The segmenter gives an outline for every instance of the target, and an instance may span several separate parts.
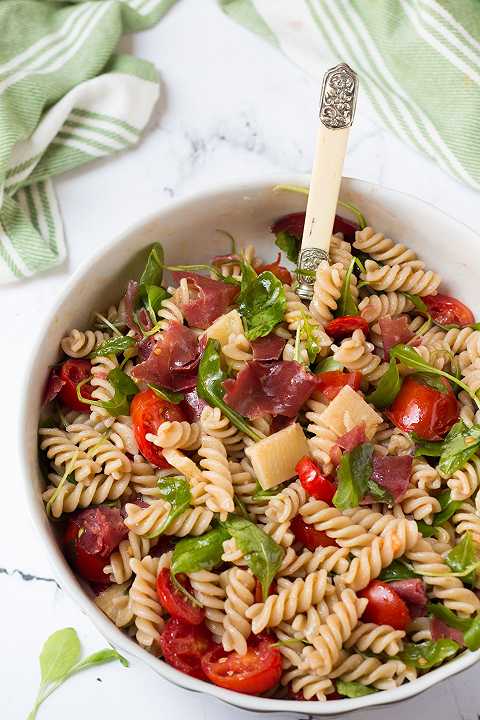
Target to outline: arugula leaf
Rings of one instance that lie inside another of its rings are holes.
[[[338,370],[342,370],[344,365],[334,360],[332,356],[331,356],[319,361],[316,365],[314,369],[314,373],[317,374],[324,372],[328,372]]]
[[[411,433],[416,445],[415,457],[426,456],[436,457],[440,457],[442,453],[443,449],[443,441],[436,442],[432,441],[426,441],[416,436],[415,433]]]
[[[235,540],[238,547],[244,554],[246,563],[261,583],[264,602],[266,600],[270,586],[282,562],[284,555],[284,550],[257,525],[247,519],[231,515],[221,524]]]
[[[162,245],[159,243],[152,244],[145,267],[139,280],[139,286],[144,287],[153,285],[160,286],[163,278],[164,252]]]
[[[151,533],[146,536],[151,539],[157,537],[165,531],[171,522],[185,511],[191,503],[192,497],[188,480],[182,476],[168,476],[157,481],[157,483],[160,495],[170,504],[170,510],[162,523]]]
[[[453,549],[449,551],[445,558],[447,564],[455,574],[464,573],[463,582],[470,585],[475,583],[476,574],[475,569],[470,570],[474,566],[478,559],[476,548],[471,531],[467,531],[463,536],[461,540]]]
[[[442,526],[461,506],[463,501],[455,501],[451,500],[451,493],[449,489],[443,492],[439,495],[437,497],[442,510],[434,515],[433,524],[435,526]]]
[[[449,390],[445,386],[440,378],[434,375],[430,375],[424,372],[418,372],[411,375],[411,378],[415,380],[421,384],[429,387],[433,389],[442,394],[447,394]]]
[[[173,552],[171,566],[171,571],[174,576],[180,573],[187,573],[196,572],[200,570],[210,570],[221,564],[223,551],[223,542],[231,536],[225,528],[219,526],[202,536],[185,538],[177,543]]]
[[[427,609],[428,613],[436,617],[449,626],[463,632],[467,631],[470,627],[472,622],[472,618],[460,618],[451,610],[441,603],[433,603],[431,602],[427,604]]]
[[[279,249],[285,253],[287,258],[292,262],[296,264],[298,260],[298,257],[301,244],[301,238],[298,238],[291,234],[285,231],[277,232],[275,243]]]
[[[321,348],[315,336],[314,331],[314,326],[309,320],[306,314],[304,314],[302,320],[301,326],[300,326],[304,333],[304,339],[305,347],[307,351],[309,362],[310,364],[314,362]]]
[[[449,381],[465,390],[480,409],[480,399],[470,387],[453,375],[442,370],[437,369],[425,362],[421,356],[416,353],[414,349],[407,345],[403,344],[399,344],[390,349],[390,358],[394,357],[407,366],[420,371],[447,378]]]
[[[210,338],[207,343],[205,350],[200,361],[197,382],[197,392],[200,397],[208,402],[213,407],[218,407],[223,413],[232,423],[236,427],[255,441],[259,441],[261,438],[246,420],[238,413],[225,403],[223,399],[224,393],[223,382],[227,378],[221,367],[220,350],[220,345],[217,340]]]
[[[134,338],[127,336],[116,336],[105,341],[90,353],[89,358],[92,358],[100,356],[104,356],[112,354],[116,355],[124,351],[135,344]]]
[[[118,367],[110,371],[108,375],[108,380],[114,389],[114,395],[110,400],[104,401],[89,400],[81,397],[80,390],[85,381],[81,381],[77,386],[77,397],[84,403],[105,408],[112,416],[125,415],[129,415],[129,399],[139,392],[139,389],[135,382]]]
[[[410,300],[418,311],[422,314],[428,317],[429,315],[429,311],[427,306],[420,296],[416,295],[406,292],[402,292],[402,294]]]
[[[464,642],[466,646],[469,650],[474,651],[480,649],[480,617],[478,615],[470,619],[471,624],[469,628],[465,631],[464,636]]]
[[[441,456],[437,468],[442,477],[447,478],[452,476],[454,472],[464,467],[469,460],[474,456],[480,447],[480,425],[473,425],[469,429],[461,419],[451,428],[444,441]]]
[[[271,271],[264,271],[242,289],[238,299],[238,307],[240,315],[245,319],[247,326],[246,336],[250,340],[254,340],[259,337],[263,337],[269,334],[277,324],[283,320],[284,312],[286,303],[285,292],[281,281]]]
[[[358,506],[362,498],[367,494],[372,473],[372,467],[373,445],[370,443],[363,443],[349,452],[344,453],[337,471],[338,487],[333,499],[333,503],[338,509],[343,510]]]
[[[147,310],[154,325],[157,321],[157,313],[163,300],[170,296],[164,287],[152,285],[146,287],[146,294],[144,298],[144,303]]]
[[[383,569],[379,576],[379,579],[388,582],[405,579],[417,578],[418,576],[411,568],[410,566],[403,561],[396,559],[389,566]]]
[[[366,401],[373,404],[376,408],[381,409],[390,406],[400,390],[402,383],[400,377],[396,361],[393,357],[389,363],[389,368],[381,378],[374,391],[366,397]]]
[[[360,314],[356,303],[351,291],[351,279],[354,267],[358,260],[354,257],[351,261],[349,267],[346,271],[342,285],[340,298],[338,302],[337,309],[335,314],[337,317],[346,316],[356,316]]]
[[[167,401],[173,404],[179,404],[184,398],[184,394],[180,392],[177,392],[166,389],[153,384],[148,384],[148,386],[156,395],[162,399]]]
[[[389,490],[385,488],[380,485],[374,480],[370,478],[367,483],[368,487],[368,494],[372,496],[377,502],[392,503],[393,499],[392,495]]]
[[[435,526],[431,525],[429,525],[422,520],[418,520],[420,521],[417,521],[417,527],[423,537],[427,537],[427,538],[431,537],[435,535]]]
[[[263,489],[257,478],[255,492],[252,499],[260,499],[269,498],[274,496],[278,494],[283,490],[285,486],[283,483],[269,489]]]
[[[378,692],[375,688],[370,687],[358,682],[352,681],[353,682],[348,682],[338,679],[335,684],[337,692],[341,695],[351,698],[354,698],[363,696]]]
[[[128,666],[128,661],[119,654],[116,650],[110,649],[101,650],[80,661],[81,650],[78,636],[74,628],[65,628],[55,632],[46,640],[39,657],[41,676],[40,686],[37,695],[34,706],[28,716],[27,720],[34,720],[40,706],[48,696],[58,688],[63,682],[74,674],[89,667],[118,659],[123,665]]]
[[[443,638],[435,641],[426,641],[418,644],[412,643],[405,644],[404,649],[398,656],[406,665],[413,666],[421,670],[427,670],[443,662],[447,659],[454,656],[460,648],[459,643],[447,638]]]

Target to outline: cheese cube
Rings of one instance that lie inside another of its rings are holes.
[[[372,439],[378,427],[382,422],[381,416],[362,398],[360,394],[347,385],[343,387],[337,395],[329,404],[320,417],[321,424],[335,432],[339,437],[361,423],[365,423],[365,433],[368,440]]]
[[[272,488],[290,479],[296,475],[295,466],[302,457],[309,454],[307,441],[300,424],[291,424],[285,428],[261,440],[255,444],[245,449],[245,453],[249,457],[255,474],[261,486],[265,490]]]
[[[218,340],[221,346],[228,344],[230,334],[239,334],[244,332],[242,320],[240,315],[236,309],[235,309],[223,315],[216,319],[210,327],[206,330],[205,335],[208,339],[211,338]]]

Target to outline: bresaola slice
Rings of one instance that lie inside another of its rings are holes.
[[[192,291],[192,297],[185,303],[180,303],[181,309],[188,323],[192,327],[206,329],[221,315],[225,313],[238,294],[239,286],[211,279],[193,272],[176,271],[172,273],[175,282],[179,284],[181,279],[186,278]]]
[[[295,237],[300,241],[302,237],[305,218],[305,212],[298,212],[285,215],[279,218],[271,227],[272,232],[276,235],[281,232],[286,232]],[[359,225],[338,215],[335,215],[334,224],[332,232],[334,234],[340,232],[344,235],[344,239],[351,243],[355,241],[355,232],[361,229]]]
[[[195,388],[200,354],[196,335],[192,330],[172,320],[151,351],[147,359],[133,368],[132,375],[136,380],[142,380],[148,383],[156,384],[171,390],[178,391]]]
[[[199,397],[196,388],[195,388],[185,393],[184,398],[180,404],[180,406],[186,417],[186,420],[191,423],[200,421],[202,411],[208,404],[206,401]]]
[[[43,395],[42,404],[45,405],[53,401],[61,391],[65,384],[65,380],[59,377],[58,373],[56,368],[52,368],[49,374]]]
[[[134,318],[134,310],[138,292],[138,284],[136,281],[130,280],[128,284],[126,293],[124,297],[124,304],[123,302],[125,317],[125,321],[129,329],[133,331],[137,340],[142,339],[143,335],[139,327]]]
[[[343,450],[349,452],[362,443],[366,442],[365,423],[361,423],[337,439],[336,444]]]
[[[264,362],[278,360],[284,348],[286,341],[280,337],[272,333],[268,334],[270,335],[256,339],[251,344],[253,352],[253,360]]]
[[[374,455],[373,460],[373,467],[372,478],[376,483],[390,492],[395,502],[405,493],[408,488],[413,459],[410,455],[398,456],[386,456]]]
[[[409,578],[390,582],[389,584],[407,604],[412,618],[417,617],[422,617],[426,615],[427,597],[424,582],[419,578]]]
[[[444,638],[448,638],[453,640],[461,646],[465,646],[464,640],[464,636],[461,631],[449,626],[437,617],[432,617],[430,626],[432,637],[434,641]]]
[[[408,318],[406,315],[402,315],[394,318],[387,316],[379,319],[379,324],[381,332],[385,359],[389,360],[389,352],[391,348],[400,343],[406,344],[414,337],[408,325]]]
[[[128,530],[124,523],[120,510],[116,508],[102,507],[85,509],[76,516],[76,521],[83,531],[79,536],[78,544],[87,554],[107,556],[117,547],[122,539],[128,534]]]
[[[254,419],[266,413],[274,415],[284,415],[291,418],[295,417],[303,404],[309,397],[316,387],[316,382],[314,376],[299,364],[293,361],[276,361],[268,364],[257,361],[251,361],[240,371],[235,380],[225,380],[224,385],[226,392],[224,399],[227,404],[242,415],[250,419]]]

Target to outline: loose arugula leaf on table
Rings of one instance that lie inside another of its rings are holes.
[[[226,404],[223,399],[224,393],[223,382],[228,378],[221,368],[220,345],[217,340],[210,338],[200,361],[197,383],[197,392],[200,397],[208,402],[213,407],[218,407],[227,418],[231,421],[233,425],[257,442],[261,439],[258,434],[242,416]]]
[[[341,680],[337,680],[335,684],[337,692],[341,695],[351,698],[361,697],[367,695],[378,692],[376,689],[354,681],[348,682]]]
[[[461,419],[451,429],[443,442],[442,452],[437,468],[442,477],[447,478],[452,476],[457,470],[462,469],[471,458],[476,454],[480,447],[480,425],[473,425],[469,429]]]
[[[166,389],[153,384],[148,384],[148,387],[160,398],[169,402],[173,404],[179,404],[184,398],[184,394],[180,392],[177,392]]]
[[[74,674],[90,667],[115,660],[119,660],[123,666],[128,666],[128,661],[113,649],[105,649],[97,652],[80,661],[81,652],[80,643],[76,631],[72,628],[65,628],[55,632],[46,640],[39,657],[41,676],[39,688],[33,709],[30,713],[27,720],[34,720],[40,706],[49,695],[53,692],[66,680]]]
[[[435,641],[426,641],[418,644],[412,643],[406,643],[403,650],[398,656],[406,665],[415,667],[421,670],[427,670],[437,665],[454,656],[460,648],[459,644],[453,640],[447,638],[443,638]]]
[[[283,549],[257,525],[247,519],[232,514],[221,524],[235,540],[237,546],[244,554],[245,562],[260,582],[264,601],[266,600],[270,586],[282,562],[284,555]]]
[[[170,504],[170,510],[162,523],[151,533],[147,537],[151,539],[157,537],[165,531],[170,523],[188,508],[192,499],[189,482],[182,476],[168,476],[157,481],[160,496]]]
[[[82,380],[77,386],[77,396],[80,401],[86,404],[102,407],[108,411],[112,416],[125,415],[129,415],[129,399],[139,392],[139,389],[135,382],[118,367],[110,371],[107,377],[114,390],[114,395],[110,400],[104,401],[93,400],[82,397],[81,392],[81,387],[90,379]]]
[[[463,536],[461,540],[453,549],[449,551],[445,558],[446,563],[457,577],[462,576],[463,582],[470,585],[474,585],[476,576],[476,568],[479,564],[478,559],[478,555],[471,531],[467,531]]]
[[[292,262],[296,264],[298,260],[298,257],[301,244],[301,239],[285,231],[281,231],[276,234],[276,238],[275,243],[280,250],[284,252],[287,258]]]
[[[369,443],[363,443],[349,452],[344,453],[337,471],[338,487],[333,499],[333,503],[338,509],[343,510],[358,506],[360,502],[369,490],[369,483],[372,473],[373,444]]]
[[[400,390],[402,382],[400,377],[396,360],[392,358],[389,363],[389,368],[381,378],[374,391],[366,397],[367,402],[372,403],[376,408],[381,409],[385,408],[391,405]]]
[[[240,315],[244,318],[247,326],[246,336],[250,341],[268,335],[283,319],[286,302],[285,292],[281,281],[271,271],[264,271],[253,279],[243,289],[243,276],[242,280],[242,289],[238,299],[238,307]]]
[[[379,579],[388,582],[405,579],[410,579],[419,577],[413,570],[412,568],[403,561],[396,559],[389,566],[383,569],[379,576]]]
[[[453,375],[430,365],[422,359],[420,355],[410,346],[403,344],[399,344],[390,349],[390,357],[396,358],[402,363],[410,367],[419,371],[447,378],[449,381],[465,390],[480,409],[480,399],[470,387]]]
[[[93,358],[101,356],[105,356],[113,354],[116,355],[135,345],[135,341],[133,337],[129,336],[114,336],[116,337],[110,338],[101,344],[89,354],[88,358]]]
[[[230,533],[223,527],[219,526],[203,535],[198,537],[190,537],[179,541],[176,545],[173,552],[171,566],[171,571],[174,576],[180,573],[187,573],[196,572],[200,570],[211,570],[222,563],[223,545],[224,541],[230,538]]]
[[[358,263],[358,259],[353,257],[343,279],[340,297],[335,314],[337,317],[348,316],[355,316],[359,315],[359,311],[351,290],[351,279],[354,267]]]

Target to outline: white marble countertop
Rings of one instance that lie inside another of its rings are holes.
[[[162,98],[148,134],[137,149],[61,177],[55,182],[66,225],[69,259],[61,269],[23,284],[0,289],[2,348],[0,356],[2,385],[3,508],[0,517],[0,603],[2,622],[0,661],[0,715],[6,720],[25,718],[32,704],[38,681],[38,653],[43,642],[53,630],[70,625],[77,629],[87,652],[105,646],[105,641],[56,584],[45,551],[36,538],[26,512],[19,477],[17,410],[22,374],[17,371],[25,363],[37,335],[39,324],[49,312],[54,298],[78,264],[98,246],[175,197],[185,196],[201,187],[237,178],[310,171],[319,87],[266,43],[224,18],[213,0],[182,0],[156,28],[125,39],[123,48],[156,63],[162,78]],[[169,685],[135,661],[127,671],[115,665],[99,667],[71,680],[50,698],[39,713],[39,718],[79,720],[106,717],[121,719],[160,716],[166,720],[187,717],[239,720],[247,715],[202,696],[191,694]],[[344,173],[417,195],[480,230],[479,195],[454,181],[428,160],[410,150],[360,112],[353,130]],[[406,713],[429,720],[478,720],[480,707],[480,685],[475,668],[403,704],[348,716],[355,720],[364,720],[368,717],[399,719]]]

